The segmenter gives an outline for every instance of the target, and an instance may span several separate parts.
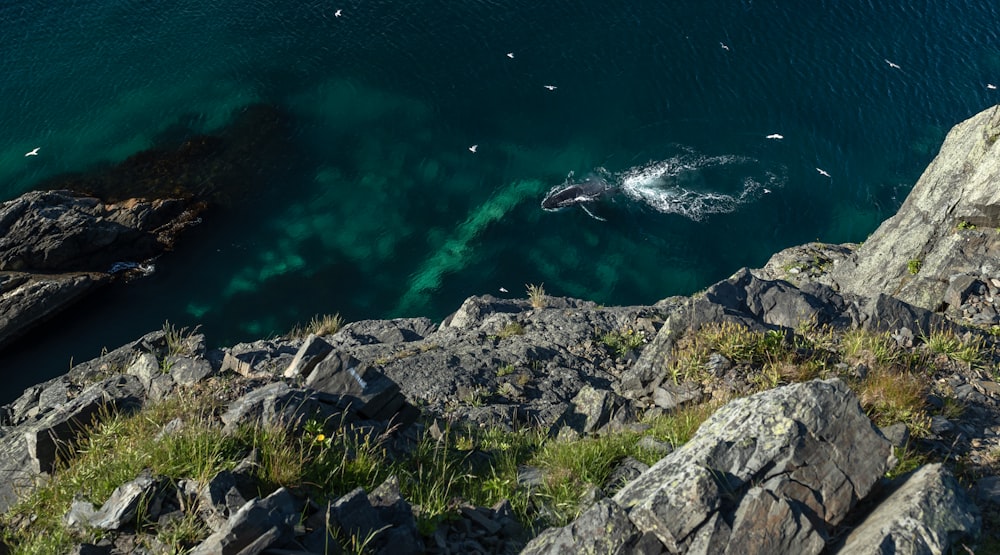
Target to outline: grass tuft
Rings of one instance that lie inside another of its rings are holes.
[[[536,285],[534,284],[527,284],[526,286],[528,298],[533,308],[545,308],[548,304],[547,295],[543,284]]]
[[[289,337],[297,339],[305,338],[310,334],[314,334],[318,336],[331,335],[336,334],[343,326],[345,322],[339,313],[331,315],[315,315],[311,319],[305,326],[296,325],[289,334]]]

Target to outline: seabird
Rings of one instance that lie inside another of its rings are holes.
[[[473,144],[475,145],[470,146],[468,150],[473,153],[475,153],[477,152],[478,144]]]
[[[29,152],[25,153],[25,157],[30,156],[37,156],[39,152],[40,148],[41,147],[35,147],[34,149]]]
[[[727,51],[730,51],[730,48],[725,43],[721,42],[719,43],[721,47],[721,48]]]
[[[996,90],[997,88],[997,86],[991,83],[990,83],[986,85],[986,88],[992,90]]]
[[[764,194],[770,194],[772,191],[770,189],[764,188],[763,191]]]
[[[507,293],[509,292],[506,288],[502,287],[500,287],[499,290],[502,293]]]
[[[506,55],[508,58],[513,59],[515,57],[513,52],[508,52]]]
[[[829,173],[826,171],[822,169],[817,167],[816,169],[820,175],[830,178],[831,177]]]
[[[337,17],[342,17],[342,9],[337,9],[334,14],[336,18]]]
[[[890,68],[896,69],[900,69],[902,68],[898,65],[887,59],[883,60],[888,64]]]
[[[767,139],[772,139],[779,140],[785,138],[780,134],[775,133],[766,136]]]
[[[548,89],[549,91],[553,91],[557,89],[557,87],[553,85],[544,85],[544,88]]]

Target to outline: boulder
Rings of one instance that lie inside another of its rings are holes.
[[[788,545],[792,552],[817,553],[831,529],[842,522],[856,502],[867,494],[888,468],[892,445],[874,429],[852,392],[837,379],[786,386],[730,402],[706,421],[688,443],[671,453],[616,494],[614,498],[641,531],[654,533],[671,551],[685,551],[698,536],[698,531],[717,514],[741,530],[748,530],[772,513],[790,516],[796,523],[786,530],[794,536],[768,539],[775,545]],[[749,540],[735,537],[736,529],[724,544],[737,550]]]
[[[580,553],[620,554],[635,553],[634,546],[644,534],[629,520],[628,515],[620,506],[609,499],[602,499],[585,511],[571,524],[560,528],[550,528],[545,530],[535,538],[521,551],[521,555],[576,555]]]
[[[190,555],[256,555],[273,545],[280,545],[292,538],[294,526],[298,521],[301,505],[286,488],[280,488],[262,500],[258,498],[249,501],[230,517],[225,526],[211,535],[191,551]]]
[[[858,525],[851,531],[838,552],[842,553],[903,554],[939,554],[960,552],[963,544],[972,545],[981,528],[981,517],[978,509],[969,499],[950,471],[940,464],[930,464],[901,479],[884,500]]]

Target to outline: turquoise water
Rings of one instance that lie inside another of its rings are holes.
[[[700,289],[744,266],[759,266],[777,249],[816,239],[833,242],[862,240],[901,203],[953,124],[1000,100],[987,83],[1000,83],[1000,7],[989,1],[875,3],[861,0],[798,3],[721,0],[673,2],[511,1],[256,1],[6,0],[0,8],[0,198],[9,199],[65,172],[86,172],[161,144],[170,133],[253,134],[245,128],[232,129],[233,115],[254,102],[272,106],[288,119],[280,156],[265,151],[246,155],[251,174],[225,184],[226,196],[175,252],[159,259],[155,275],[87,301],[0,358],[3,369],[30,384],[170,321],[180,326],[200,325],[215,346],[281,333],[319,313],[339,312],[348,319],[425,315],[439,320],[473,293],[523,295],[526,283],[543,283],[547,292],[615,304],[642,304]],[[579,209],[543,212],[538,203],[551,187],[594,171],[604,172],[617,192],[591,208],[596,218]],[[37,158],[22,154],[41,146]]]

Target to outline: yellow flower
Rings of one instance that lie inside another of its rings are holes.
[[[315,438],[316,443],[321,443],[325,441],[326,437],[324,434],[320,433]]]

